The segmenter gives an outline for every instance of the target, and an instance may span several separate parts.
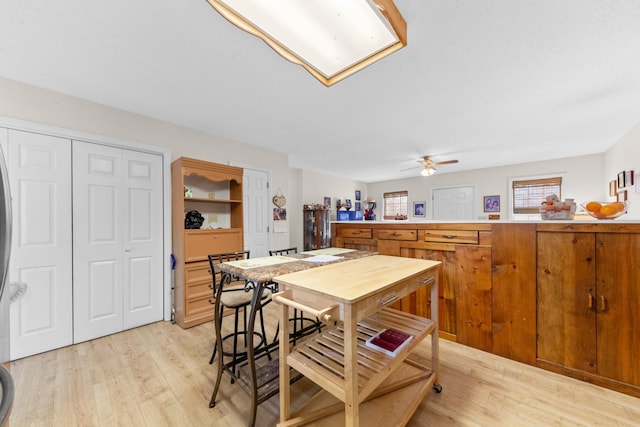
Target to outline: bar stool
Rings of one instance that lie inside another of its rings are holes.
[[[319,319],[312,319],[304,316],[304,313],[295,308],[293,316],[290,320],[293,324],[293,329],[290,334],[290,338],[293,345],[295,345],[297,339],[308,334],[310,331],[317,330],[320,334],[322,325]],[[270,256],[285,256],[291,254],[297,254],[297,247],[291,247],[291,248],[272,250],[269,251]],[[304,322],[311,323],[305,330]],[[298,331],[298,325],[300,329]]]
[[[213,296],[220,299],[220,310],[216,315],[216,333],[221,335],[222,331],[221,325],[225,310],[234,310],[234,327],[233,332],[221,337],[220,341],[223,347],[226,340],[233,340],[232,351],[226,351],[222,347],[220,351],[220,357],[232,357],[230,364],[223,364],[224,367],[230,367],[233,384],[236,373],[236,366],[241,358],[246,357],[246,349],[248,345],[253,345],[253,337],[247,337],[248,328],[247,321],[247,313],[251,305],[253,293],[247,290],[245,281],[222,274],[218,267],[219,263],[248,259],[250,255],[250,250],[208,255],[212,277]],[[261,332],[253,332],[254,337],[259,339],[258,348],[266,344],[266,334],[262,312],[262,306],[270,301],[272,292],[267,288],[263,292],[259,312]],[[217,339],[209,363],[212,364],[218,351]],[[244,340],[244,350],[238,351],[238,342],[241,335]],[[243,310],[243,321],[240,325],[239,313]]]

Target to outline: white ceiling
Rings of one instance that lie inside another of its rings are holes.
[[[439,173],[604,152],[640,121],[640,0],[395,0],[408,25],[408,46],[327,89],[302,68],[281,58],[262,41],[234,27],[202,0],[1,0],[0,5],[0,76],[289,154],[290,166],[369,182],[416,176],[420,169],[407,170],[425,153],[439,160],[459,159],[461,163],[439,167]]]

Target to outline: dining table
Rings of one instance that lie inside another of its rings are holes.
[[[227,283],[232,279],[245,281],[245,292],[252,292],[252,299],[248,316],[246,337],[254,337],[256,315],[266,303],[263,299],[264,290],[278,291],[277,284],[273,281],[274,277],[374,255],[376,252],[330,247],[292,254],[260,257],[220,263],[218,267],[222,274],[221,283]],[[278,337],[277,331],[272,340],[265,338],[258,346],[246,345],[246,355],[226,364],[222,352],[216,360],[217,372],[214,388],[209,406],[214,408],[223,373],[227,372],[232,378],[232,382],[241,386],[250,396],[251,400],[249,426],[255,425],[258,405],[278,393],[279,388]],[[216,346],[222,347],[221,321],[215,321]],[[220,313],[220,295],[214,295],[215,313]],[[302,376],[293,373],[291,377],[291,383]],[[257,360],[268,358],[266,363],[257,366]],[[222,293],[222,286],[219,286],[218,293]],[[306,333],[305,328],[299,333]]]

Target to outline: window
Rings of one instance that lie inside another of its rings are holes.
[[[516,180],[512,181],[513,199],[513,214],[538,214],[541,203],[548,195],[556,194],[562,200],[561,193],[562,177],[550,177],[548,178],[542,178],[522,180]]]
[[[384,210],[383,219],[394,219],[398,216],[402,216],[406,217],[408,213],[408,191],[397,191],[391,192],[383,193],[384,205]]]

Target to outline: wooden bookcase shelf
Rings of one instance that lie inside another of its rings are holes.
[[[181,157],[172,163],[172,202],[173,254],[176,260],[174,278],[174,316],[176,323],[185,328],[197,325],[212,320],[214,315],[214,303],[211,286],[212,282],[206,255],[243,250],[243,168],[234,167],[195,159]],[[185,229],[185,214],[192,210],[198,211],[204,218],[203,229]],[[188,190],[190,197],[185,196]]]

